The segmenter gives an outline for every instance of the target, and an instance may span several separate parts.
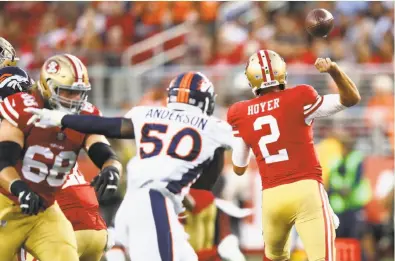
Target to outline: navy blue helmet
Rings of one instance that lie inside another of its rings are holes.
[[[0,94],[1,100],[13,94],[20,92],[26,92],[30,90],[34,82],[26,72],[22,69],[18,67],[8,66],[10,67],[6,67],[0,68]]]
[[[171,82],[168,89],[168,103],[183,103],[198,107],[202,110],[202,112],[208,115],[212,115],[214,111],[215,103],[215,96],[213,84],[209,80],[206,76],[199,72],[186,72],[188,73],[183,73],[175,77]]]

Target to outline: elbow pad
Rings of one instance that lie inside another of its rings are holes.
[[[88,151],[88,154],[90,158],[96,166],[100,169],[101,169],[103,165],[107,160],[111,159],[118,160],[118,158],[111,146],[105,143],[99,142],[97,142],[90,146],[90,147]]]
[[[11,141],[4,141],[0,142],[0,172],[5,168],[16,165],[21,156],[22,149],[20,145],[18,143]]]

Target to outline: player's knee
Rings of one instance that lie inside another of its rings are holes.
[[[283,249],[277,249],[266,246],[265,247],[265,258],[266,256],[267,260],[274,261],[286,261],[290,259],[290,252]]]

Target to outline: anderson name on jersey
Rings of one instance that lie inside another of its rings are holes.
[[[157,107],[139,106],[134,108],[125,115],[126,118],[131,118],[134,126],[135,137],[137,148],[137,155],[128,165],[128,172],[132,174],[129,177],[128,188],[137,187],[141,187],[145,184],[151,181],[157,181],[164,182],[167,189],[174,194],[181,193],[183,197],[191,184],[198,178],[205,166],[212,160],[215,150],[222,147],[230,148],[232,140],[231,127],[225,122],[213,117],[202,114],[199,108],[195,111],[190,111],[176,110],[164,107]]]
[[[60,189],[66,180],[67,176],[75,170],[74,166],[81,148],[83,148],[86,135],[70,129],[66,129],[62,131],[59,127],[45,128],[39,128],[32,125],[27,125],[28,121],[33,115],[23,110],[28,107],[43,108],[43,99],[37,95],[31,95],[27,93],[16,93],[6,98],[0,105],[1,116],[13,125],[21,130],[25,136],[24,143],[23,154],[20,161],[17,163],[16,168],[22,180],[28,183],[29,187],[36,193],[43,197],[48,206],[54,203],[55,197],[55,192]],[[90,103],[86,103],[80,114],[100,115],[100,111]],[[18,202],[17,198],[0,187],[0,192],[16,202]]]

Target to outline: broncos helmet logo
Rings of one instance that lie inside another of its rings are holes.
[[[34,82],[30,77],[22,68],[9,66],[10,67],[6,67],[0,68],[0,97],[4,98],[15,93],[21,92],[25,92],[30,90],[34,83]]]

